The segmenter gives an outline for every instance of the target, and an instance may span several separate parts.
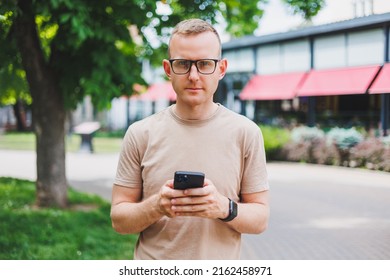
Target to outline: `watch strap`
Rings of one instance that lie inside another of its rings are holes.
[[[225,218],[220,220],[224,222],[228,222],[232,220],[236,217],[237,217],[238,212],[238,208],[237,203],[229,198],[228,197],[229,201],[229,215]]]

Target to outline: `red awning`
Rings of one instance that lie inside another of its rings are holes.
[[[157,83],[152,85],[148,88],[147,92],[139,96],[141,100],[146,100],[155,101],[161,99],[169,100],[171,101],[175,101],[176,99],[176,94],[172,86],[171,82],[165,82],[161,83]]]
[[[277,100],[292,99],[296,96],[296,91],[305,78],[308,73],[302,72],[297,72],[293,73],[287,73],[272,75],[257,75],[253,77],[243,89],[239,97],[243,100]]]
[[[375,94],[390,93],[390,63],[386,63],[382,68],[377,77],[370,88],[369,91],[370,94]]]
[[[360,94],[366,93],[373,80],[376,76],[381,66],[375,65],[376,66],[355,67],[326,70],[311,70],[298,92],[298,96],[316,96],[337,95]]]

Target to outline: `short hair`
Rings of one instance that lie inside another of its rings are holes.
[[[200,19],[188,19],[180,22],[174,27],[173,32],[172,30],[171,38],[175,35],[180,35],[187,36],[200,34],[206,32],[211,32],[215,34],[218,40],[220,47],[220,53],[221,51],[222,45],[220,37],[217,31],[212,25],[205,21]],[[170,55],[170,42],[168,45],[168,55]]]

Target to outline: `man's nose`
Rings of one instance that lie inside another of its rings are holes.
[[[199,74],[196,66],[195,63],[193,63],[190,68],[189,77],[190,80],[198,80],[199,78]]]

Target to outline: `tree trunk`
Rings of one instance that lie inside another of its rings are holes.
[[[32,111],[34,130],[36,137],[37,169],[37,179],[36,183],[37,191],[37,202],[38,206],[45,207],[53,206],[60,207],[67,207],[67,185],[65,167],[65,133],[64,129],[65,117],[65,111],[62,94],[59,88],[56,76],[51,70],[49,65],[46,61],[40,45],[36,27],[34,14],[31,0],[18,0],[18,6],[20,10],[14,23],[14,30],[26,75],[31,95],[33,100]]]
[[[19,98],[13,106],[14,113],[17,123],[17,131],[22,132],[27,130],[26,120],[26,116],[23,101],[21,100]]]

